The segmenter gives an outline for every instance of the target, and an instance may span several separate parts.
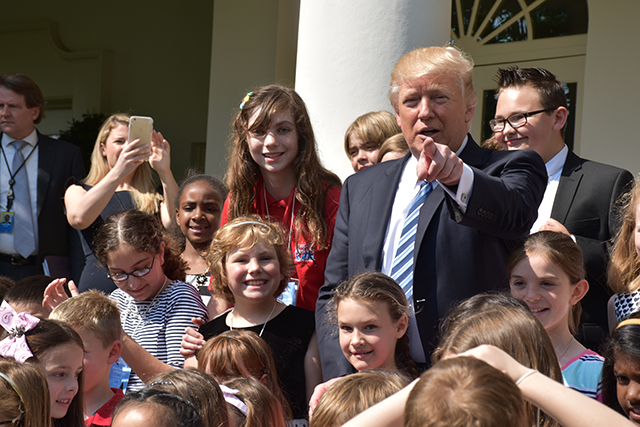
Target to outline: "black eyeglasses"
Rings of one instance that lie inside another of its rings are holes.
[[[505,119],[493,119],[489,121],[490,128],[494,132],[498,132],[503,131],[505,127],[507,122],[508,122],[513,129],[518,128],[523,126],[527,124],[527,118],[540,113],[545,112],[550,112],[556,109],[554,108],[552,109],[544,109],[531,112],[519,113],[515,113],[511,115]]]
[[[153,268],[156,256],[154,254],[152,261],[151,266],[144,268],[138,269],[132,272],[128,273],[125,272],[112,274],[110,271],[106,276],[115,282],[123,282],[127,280],[131,276],[139,278],[143,277],[149,274]]]

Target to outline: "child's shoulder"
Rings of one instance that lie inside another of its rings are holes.
[[[289,329],[294,329],[304,331],[315,330],[315,314],[314,312],[300,307],[288,305],[282,312],[271,321]]]

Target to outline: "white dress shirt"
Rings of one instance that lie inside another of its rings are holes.
[[[538,209],[538,217],[532,226],[530,233],[534,233],[539,231],[540,227],[546,223],[551,218],[551,214],[557,191],[561,175],[568,153],[568,148],[565,144],[564,147],[550,160],[545,164],[546,172],[547,170],[548,181],[542,201]]]
[[[419,193],[421,182],[417,175],[418,160],[412,155],[406,162],[396,191],[390,219],[387,229],[383,246],[381,272],[390,276],[393,262],[407,214],[413,201]],[[440,185],[458,204],[464,213],[471,194],[474,179],[473,170],[464,163],[462,175],[455,193],[446,186],[437,181],[432,185]],[[411,316],[407,333],[409,338],[411,356],[414,361],[420,363],[425,363],[426,359],[416,323],[415,316]],[[460,154],[466,146],[468,139],[467,135],[456,154]],[[409,303],[413,312],[413,298],[410,298]]]
[[[25,166],[29,183],[29,189],[36,245],[36,249],[34,254],[37,253],[38,236],[37,219],[37,189],[38,159],[39,151],[36,145],[38,141],[38,136],[35,129],[27,137],[22,140],[28,143],[22,149],[23,156],[26,160]],[[8,169],[11,168],[15,151],[14,146],[9,144],[15,140],[6,134],[2,134],[2,138],[1,143],[3,154],[0,154],[0,210],[5,213],[7,204],[7,195],[9,188],[9,180],[11,176]],[[14,239],[12,233],[0,233],[0,253],[7,254],[17,254],[14,247]],[[35,146],[35,151],[27,160],[27,158]],[[12,169],[11,172],[16,173]],[[9,166],[7,169],[7,162]]]

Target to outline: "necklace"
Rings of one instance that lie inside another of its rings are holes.
[[[157,298],[164,290],[168,280],[167,276],[165,274],[165,279],[161,288],[160,289],[151,301],[151,303],[143,310],[135,310],[138,316],[138,319],[133,330],[131,334],[129,334],[132,338],[134,337],[141,325],[143,325],[145,321],[147,316],[157,303]],[[132,308],[137,306],[134,305],[135,300],[132,297],[128,304],[124,314],[124,318],[122,321],[123,329],[127,322],[130,312],[133,312]]]
[[[574,339],[574,337],[572,336],[563,352],[562,353],[558,358],[558,360],[561,364],[561,360],[562,358],[568,350]]]
[[[262,336],[267,324],[271,317],[277,305],[277,301],[274,301],[274,304],[271,311],[268,316],[264,323],[262,328],[258,336]],[[233,308],[231,312],[230,326],[230,330],[233,330],[233,320],[235,312]],[[256,326],[258,325],[253,325]]]
[[[291,245],[291,240],[293,227],[295,216],[294,212],[295,208],[296,197],[297,187],[294,191],[292,204],[291,209],[291,216],[289,234],[289,245]],[[268,204],[267,197],[266,186],[263,182],[263,193],[266,211],[268,220],[271,221]],[[286,210],[285,213],[286,216]],[[284,216],[283,219],[284,222]]]

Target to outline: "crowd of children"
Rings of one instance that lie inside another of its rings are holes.
[[[581,250],[569,235],[543,230],[524,239],[513,251],[507,267],[511,293],[481,294],[461,302],[442,322],[440,340],[431,360],[433,367],[421,375],[410,355],[407,331],[412,310],[400,285],[383,273],[365,272],[352,277],[336,288],[331,317],[344,356],[357,373],[323,383],[313,310],[324,275],[341,189],[340,180],[321,165],[308,112],[300,96],[291,89],[270,84],[246,95],[234,120],[227,185],[208,175],[190,174],[179,188],[169,173],[169,148],[161,134],[154,134],[153,159],[147,164],[126,137],[126,116],[114,115],[104,123],[92,157],[93,178],[69,187],[65,200],[90,200],[68,210],[69,221],[93,240],[85,242],[91,263],[78,290],[73,282],[38,275],[17,282],[1,279],[0,344],[0,423],[26,427],[147,426],[257,427],[367,425],[374,426],[538,426],[617,425],[640,424],[640,263],[640,185],[628,197],[622,226],[614,244],[609,271],[611,287],[614,291],[612,333],[600,355],[574,339],[580,316],[580,301],[589,290]],[[359,116],[345,134],[345,149],[356,172],[404,149],[394,117],[385,111]],[[100,271],[114,290],[108,294],[89,289],[90,276]],[[165,198],[145,190],[151,167],[160,174]],[[130,210],[119,204],[107,216],[104,209],[123,194],[132,199]]]

